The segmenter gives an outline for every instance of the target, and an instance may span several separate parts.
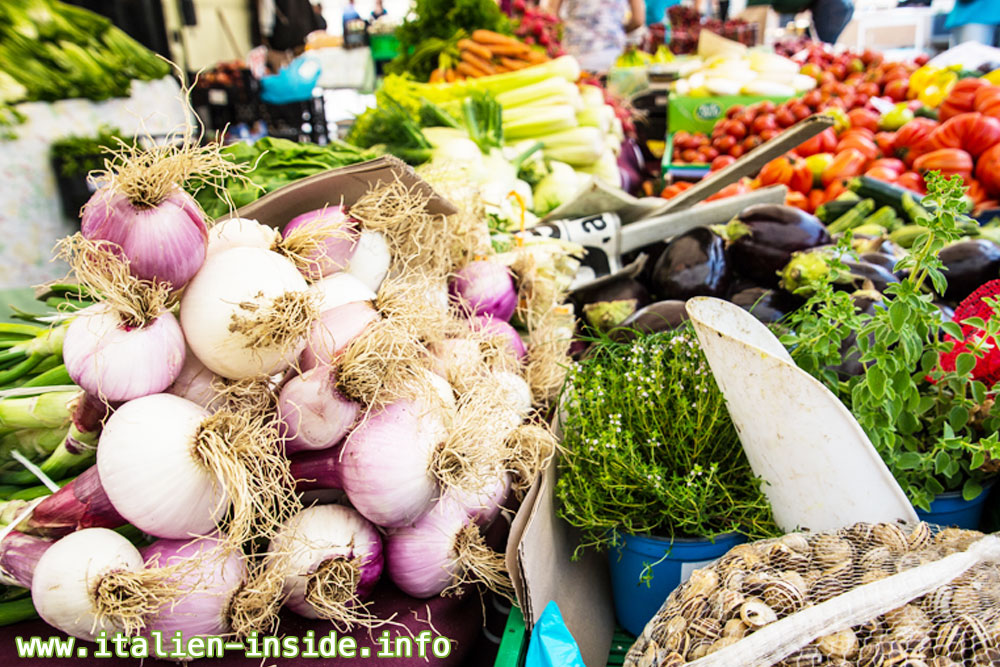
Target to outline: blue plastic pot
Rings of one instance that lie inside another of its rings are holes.
[[[990,494],[991,483],[983,485],[983,491],[974,499],[970,501],[964,500],[961,491],[948,492],[935,497],[930,506],[930,513],[915,507],[919,519],[928,523],[978,531],[985,503]]]
[[[738,544],[746,541],[746,537],[735,532],[716,537],[714,542],[703,539],[666,539],[647,536],[618,534],[617,545],[609,549],[610,574],[616,615],[621,626],[631,634],[638,636],[672,591],[689,577],[691,572],[716,560]],[[647,569],[652,577],[648,582],[642,580]]]

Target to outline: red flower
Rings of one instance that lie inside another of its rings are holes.
[[[976,316],[985,322],[995,316],[994,309],[982,299],[997,297],[1000,293],[1000,280],[993,280],[982,285],[965,299],[955,310],[952,320],[961,325],[964,341],[959,341],[950,335],[945,334],[944,341],[956,343],[950,352],[942,353],[940,357],[941,368],[946,371],[955,371],[956,361],[959,355],[970,351],[969,344],[975,345],[985,336],[984,330],[961,323]],[[981,381],[989,387],[1000,381],[1000,350],[994,340],[984,344],[985,354],[979,358],[972,372],[972,379]]]

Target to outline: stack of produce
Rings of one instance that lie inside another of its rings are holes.
[[[799,72],[799,65],[793,61],[773,53],[757,50],[748,50],[742,44],[703,37],[699,43],[698,57],[683,61],[683,77],[672,84],[672,90],[679,95],[692,96],[727,95],[755,95],[773,97],[790,97],[815,88],[817,84],[815,79]]]
[[[671,29],[670,51],[676,54],[685,54],[694,53],[697,49],[702,31],[706,31],[751,47],[757,43],[757,27],[739,19],[730,19],[723,22],[714,18],[703,18],[698,10],[678,4],[670,7],[667,11]]]
[[[11,0],[0,5],[0,93],[0,126],[23,120],[10,105],[32,101],[51,101],[79,97],[96,100],[130,95],[132,79],[149,80],[162,78],[170,72],[169,65],[113,25],[110,20],[86,10],[54,0]]]
[[[549,57],[554,58],[566,54],[561,44],[562,36],[562,26],[558,17],[535,6],[529,6],[525,0],[514,0],[512,5],[513,15],[518,24],[514,34],[530,46],[538,45],[543,48]]]
[[[453,68],[440,65],[430,74],[430,82],[453,81],[487,76],[498,73],[515,71],[548,61],[549,57],[545,53],[531,48],[528,44],[492,31],[480,29],[473,31],[470,37],[458,40],[457,45],[459,59]]]
[[[560,387],[569,343],[562,292],[530,245],[495,258],[482,219],[431,214],[428,189],[400,181],[375,184],[349,207],[332,204],[271,225],[231,216],[213,225],[183,188],[243,180],[252,167],[226,160],[216,147],[185,144],[119,151],[82,215],[81,232],[62,241],[60,250],[92,304],[76,312],[64,327],[34,338],[35,329],[9,327],[4,381],[24,380],[28,370],[49,369],[25,388],[65,372],[81,389],[0,400],[0,427],[18,434],[10,448],[29,448],[33,434],[59,426],[67,454],[97,462],[57,492],[29,505],[15,498],[3,507],[2,516],[15,529],[0,541],[0,559],[9,585],[30,589],[38,614],[55,628],[87,640],[102,632],[183,631],[187,636],[270,630],[282,605],[301,615],[331,619],[339,628],[376,624],[364,601],[384,571],[404,593],[426,599],[477,581],[509,594],[502,556],[485,545],[482,535],[510,494],[520,497],[555,450],[542,411]],[[347,500],[337,505],[303,505],[305,491],[342,489]],[[54,491],[45,465],[28,469]],[[54,367],[60,338],[65,370]],[[527,330],[525,341],[510,323],[511,319]]]

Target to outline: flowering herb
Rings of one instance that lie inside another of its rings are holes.
[[[691,328],[686,327],[678,331],[641,335],[629,343],[599,339],[588,356],[570,369],[562,395],[561,418],[564,449],[556,488],[560,515],[583,532],[582,548],[613,543],[616,533],[647,534],[671,538],[710,537],[734,531],[757,537],[777,532],[768,503],[746,459],[721,394]]]
[[[923,201],[926,209],[936,211],[919,220],[927,230],[894,269],[910,271],[899,283],[889,285],[870,311],[858,312],[850,294],[832,289],[838,273],[847,269],[835,259],[832,274],[813,286],[815,293],[787,322],[791,331],[781,338],[800,367],[823,381],[850,409],[913,504],[927,511],[935,495],[958,489],[968,501],[982,493],[984,481],[995,474],[1000,458],[1000,409],[995,405],[996,385],[987,385],[975,372],[979,360],[997,346],[1000,327],[995,301],[982,301],[995,316],[946,323],[933,300],[945,292],[947,278],[937,254],[947,244],[963,236],[964,189],[960,178],[948,180],[933,172],[928,175],[928,195]],[[859,373],[845,377],[834,370],[852,355],[861,365]],[[841,241],[840,251],[850,253],[850,237]],[[956,341],[964,341],[956,356]]]

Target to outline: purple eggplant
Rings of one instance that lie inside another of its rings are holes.
[[[686,310],[684,301],[676,300],[666,300],[651,304],[634,313],[622,322],[620,327],[610,331],[610,337],[617,341],[624,342],[634,339],[640,332],[645,334],[673,330],[679,327],[689,319]]]
[[[684,300],[697,296],[723,297],[728,291],[732,276],[723,240],[707,227],[697,227],[672,240],[657,260],[651,273],[650,286],[657,297],[664,300]]]
[[[947,280],[947,288],[943,296],[946,301],[959,303],[984,283],[997,278],[1000,273],[1000,247],[991,241],[983,239],[977,239],[957,242],[942,249],[938,255],[946,270],[944,275]]]
[[[764,286],[777,288],[779,281],[778,274],[789,262],[793,253],[830,243],[831,239],[824,226],[815,216],[794,207],[771,204],[761,204],[747,208],[735,219],[723,227],[722,235],[729,241],[728,251],[734,271]]]
[[[569,300],[574,306],[577,313],[582,313],[585,307],[591,304],[629,300],[634,300],[636,310],[652,302],[646,288],[636,279],[641,273],[647,262],[646,255],[640,255],[635,261],[618,272],[598,279],[574,290],[569,295]]]
[[[780,321],[785,315],[794,310],[802,303],[800,299],[781,290],[775,290],[759,287],[751,287],[735,293],[728,300],[753,314],[757,319],[766,324]]]

